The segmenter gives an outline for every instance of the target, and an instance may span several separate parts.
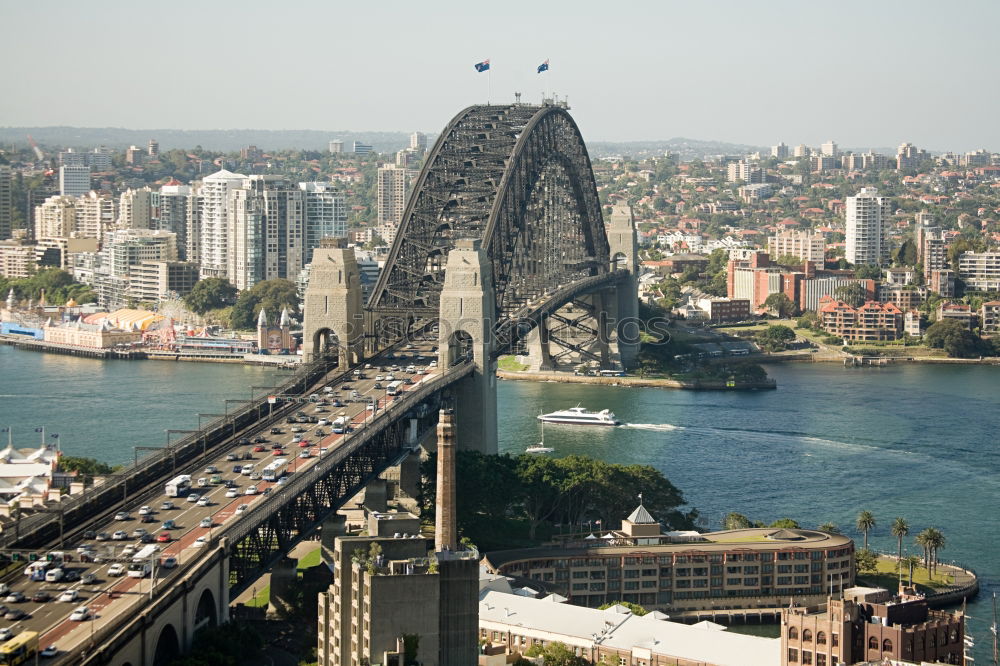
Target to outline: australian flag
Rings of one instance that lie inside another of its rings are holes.
[[[549,61],[548,59],[545,61],[537,67],[537,73],[541,73],[549,70]]]
[[[484,61],[474,65],[476,71],[481,73],[490,69],[490,60],[488,59]]]

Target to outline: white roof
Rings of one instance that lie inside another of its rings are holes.
[[[224,169],[222,169],[208,176],[203,180],[241,180],[246,178],[246,176],[242,174],[237,174]]]
[[[614,606],[604,611],[565,604],[554,604],[531,598],[490,591],[483,596],[479,606],[480,625],[486,628],[504,629],[504,625],[515,633],[545,640],[557,640],[571,646],[587,647],[601,645],[630,652],[636,649],[662,655],[723,666],[777,666],[780,662],[780,639],[771,639],[728,632],[713,623],[702,623],[692,626],[663,620],[653,614],[641,617],[635,616],[621,606]]]

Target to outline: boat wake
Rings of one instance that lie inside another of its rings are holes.
[[[686,429],[684,427],[671,424],[641,424],[627,423],[620,427],[641,430],[662,431],[673,431]]]

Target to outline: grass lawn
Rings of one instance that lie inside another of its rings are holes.
[[[498,361],[498,369],[504,371],[516,372],[523,371],[528,369],[528,365],[520,363],[516,360],[516,357],[508,355],[500,357]]]
[[[879,557],[876,575],[858,575],[859,582],[865,585],[884,588],[894,592],[897,588],[899,580],[896,567],[896,559]],[[944,587],[954,582],[953,576],[940,571],[932,578],[927,570],[919,566],[914,568],[913,582],[919,592],[927,594],[934,593],[937,588]],[[903,581],[908,583],[909,577],[908,570],[903,571]]]
[[[297,565],[297,569],[300,571],[319,565],[321,561],[321,548],[318,547],[307,554],[299,559]]]
[[[247,606],[252,607],[266,607],[269,603],[269,584],[256,593],[254,597],[246,603]]]

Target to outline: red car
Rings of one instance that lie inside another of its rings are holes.
[[[266,448],[262,445],[257,445],[253,448],[253,452],[265,452]]]
[[[284,455],[284,454],[283,450],[279,449],[275,449],[277,450],[273,450],[273,455],[276,457],[280,457]]]
[[[162,532],[156,537],[157,542],[164,543],[171,541],[171,535],[167,532]]]
[[[303,440],[298,443],[299,448],[305,448],[309,446],[310,446],[310,442],[307,440]]]

